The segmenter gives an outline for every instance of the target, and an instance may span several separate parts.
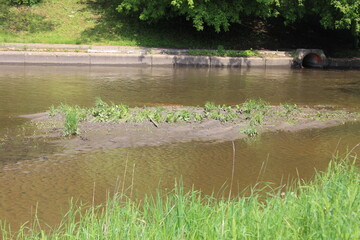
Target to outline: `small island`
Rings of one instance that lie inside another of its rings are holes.
[[[204,107],[166,106],[137,107],[131,108],[125,105],[109,104],[97,97],[94,107],[84,108],[77,106],[70,106],[62,104],[57,107],[52,106],[49,112],[24,116],[30,118],[42,134],[73,152],[88,151],[99,149],[111,149],[123,147],[153,146],[179,142],[200,141],[231,141],[242,138],[253,137],[265,132],[284,131],[296,131],[306,129],[323,128],[334,126],[359,119],[360,114],[356,112],[350,112],[342,110],[336,110],[330,106],[317,106],[311,107],[285,103],[277,106],[272,106],[260,99],[251,99],[241,104],[232,106],[222,105],[217,105],[211,102],[206,103]]]

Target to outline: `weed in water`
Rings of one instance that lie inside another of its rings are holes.
[[[64,135],[67,136],[74,135],[78,134],[79,130],[78,129],[78,124],[79,122],[77,112],[73,110],[69,110],[65,115],[64,131]]]
[[[108,105],[107,103],[103,101],[100,97],[96,97],[95,100],[95,107],[100,108],[107,107]]]
[[[243,113],[251,113],[254,111],[261,111],[265,113],[269,107],[269,104],[265,101],[261,99],[250,99],[243,103],[240,110]]]
[[[185,121],[189,121],[191,116],[189,111],[188,111],[184,109],[179,111],[176,114],[178,119],[181,120]]]
[[[225,120],[226,122],[231,121],[232,121],[238,117],[237,113],[235,112],[237,111],[229,110],[228,109],[228,113],[223,116],[225,116]]]
[[[279,113],[283,116],[287,116],[293,114],[295,112],[299,112],[302,110],[295,104],[290,104],[286,103],[284,104],[280,104],[280,106],[285,110],[281,113]]]
[[[166,120],[161,111],[156,110],[156,111],[151,112],[149,115],[149,119],[158,123],[164,122]]]
[[[193,117],[196,122],[199,122],[203,120],[204,116],[202,114],[198,113],[193,113]]]
[[[249,127],[244,129],[240,129],[240,132],[245,134],[250,137],[252,137],[258,135],[258,132],[256,128],[251,126]]]
[[[263,122],[263,114],[259,112],[258,113],[251,115],[250,122],[250,126],[257,126],[262,124]]]
[[[134,115],[132,121],[133,119],[133,122],[139,123],[144,122],[149,120],[149,115],[150,117],[151,111],[148,109],[144,109],[142,110],[141,110]]]
[[[172,123],[176,122],[177,118],[175,115],[175,112],[173,111],[168,111],[166,115],[165,120],[167,123]]]
[[[54,105],[51,105],[49,109],[49,111],[48,115],[51,117],[55,116],[56,112],[56,107],[55,109]]]
[[[224,120],[224,116],[222,114],[221,115],[219,111],[211,111],[208,115],[208,116],[210,119],[219,120]]]
[[[115,121],[116,122],[121,120],[128,119],[129,109],[129,107],[123,104],[117,105],[113,103],[110,105],[105,102],[100,98],[96,98],[95,103],[95,107],[90,109],[89,111],[96,121],[101,122]]]
[[[205,112],[209,112],[214,110],[218,110],[218,106],[216,105],[212,102],[206,102],[205,107],[204,105]]]

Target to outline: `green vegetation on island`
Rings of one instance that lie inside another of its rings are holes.
[[[329,111],[325,109],[319,110],[308,108],[301,108],[294,104],[280,104],[280,106],[270,106],[267,102],[260,99],[250,99],[243,103],[234,106],[222,105],[217,105],[212,102],[208,102],[202,107],[165,107],[161,106],[149,107],[137,107],[131,108],[123,104],[107,103],[100,98],[96,98],[95,107],[85,108],[76,105],[74,106],[63,104],[57,107],[51,106],[48,114],[51,118],[58,114],[64,115],[64,129],[63,133],[66,136],[79,134],[79,122],[83,121],[98,122],[119,122],[136,123],[151,122],[157,128],[159,124],[190,123],[199,123],[208,120],[215,120],[224,123],[245,124],[247,127],[241,127],[239,131],[249,136],[254,136],[258,134],[258,130],[266,123],[272,122],[278,124],[285,121],[294,124],[300,121],[316,120],[320,121],[337,120],[345,121],[349,119],[356,119],[357,113],[350,114],[344,111]]]

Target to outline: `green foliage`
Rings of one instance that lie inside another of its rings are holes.
[[[264,113],[265,112],[268,110],[269,106],[269,104],[265,101],[261,99],[250,99],[243,103],[240,109],[240,112],[250,114],[255,111],[255,112],[259,111]]]
[[[150,111],[147,109],[143,109],[145,110],[136,111],[133,117],[132,116],[132,121],[138,123],[143,122],[147,120],[148,120],[148,118]]]
[[[251,57],[255,56],[259,57],[263,56],[257,52],[252,50],[248,50],[240,51],[230,50],[220,49],[220,51],[219,48],[216,50],[208,50],[202,49],[192,50],[188,50],[188,54],[190,55],[207,56],[213,56],[232,57]]]
[[[95,121],[103,122],[110,121],[118,121],[127,117],[129,112],[129,110],[128,106],[123,105],[119,105],[113,104],[109,105],[100,98],[96,98],[95,103],[95,107],[90,110],[92,116],[94,117]]]
[[[163,110],[160,110],[163,108],[156,108],[156,110],[155,111],[151,111],[149,115],[148,114],[149,119],[152,119],[150,120],[157,122],[155,123],[160,123],[165,122],[166,118],[162,113]]]
[[[79,120],[76,110],[71,109],[65,113],[64,133],[65,136],[75,135],[78,134],[79,130],[78,128]]]
[[[206,102],[205,107],[204,105],[205,112],[209,112],[213,110],[218,110],[219,107],[212,102]]]
[[[225,120],[225,116],[218,111],[211,111],[208,115],[210,119],[218,120],[223,121]]]
[[[291,23],[305,18],[310,15],[315,16],[319,16],[321,25],[325,28],[336,29],[347,29],[352,32],[355,38],[355,44],[359,44],[360,28],[360,0],[330,0],[326,1],[300,0],[242,0],[214,1],[201,0],[197,1],[191,0],[164,0],[158,1],[136,0],[123,0],[117,8],[119,12],[127,14],[134,13],[142,20],[149,22],[154,22],[160,19],[167,19],[176,16],[182,16],[193,23],[193,26],[198,30],[203,30],[206,25],[211,27],[217,32],[229,30],[232,23],[240,23],[249,17],[261,18],[282,17],[286,23]],[[219,54],[224,50],[218,49]]]
[[[181,110],[177,112],[176,111],[176,115],[179,120],[188,121],[189,121],[191,116],[189,111],[184,109],[182,110]]]
[[[167,123],[172,123],[176,122],[177,118],[175,115],[175,112],[171,111],[168,111],[166,115],[165,120]]]
[[[193,117],[196,122],[199,122],[203,120],[204,118],[204,116],[202,114],[198,113],[193,113]]]
[[[54,105],[51,105],[49,109],[49,111],[48,115],[51,117],[55,116],[56,112],[56,107],[55,109]]]
[[[280,104],[280,106],[284,108],[287,113],[290,113],[294,111],[300,111],[300,110],[296,104],[292,104],[286,103],[284,104]]]
[[[150,22],[156,21],[162,18],[167,18],[175,16],[183,16],[188,20],[192,21],[194,27],[198,30],[203,30],[205,25],[213,27],[217,33],[223,30],[228,31],[231,23],[241,23],[241,17],[255,15],[253,16],[267,17],[274,16],[275,13],[271,7],[276,0],[258,0],[260,1],[243,0],[213,1],[174,0],[151,1],[141,0],[123,0],[118,7],[117,10],[122,13],[128,13],[135,12],[139,17],[139,19]]]
[[[254,137],[254,136],[258,135],[258,132],[256,128],[252,126],[250,126],[250,127],[242,129],[240,129],[240,132],[245,134],[250,137]]]
[[[257,126],[262,124],[263,122],[263,114],[260,112],[257,113],[252,115],[251,119],[250,120],[250,126]]]
[[[280,104],[280,106],[284,109],[278,112],[279,116],[286,117],[292,116],[296,114],[297,113],[301,112],[301,109],[295,104],[287,103],[283,103],[285,104]]]
[[[13,5],[22,5],[31,6],[37,4],[41,2],[41,0],[5,0],[8,4]]]
[[[278,3],[279,14],[284,17],[287,23],[294,22],[301,19],[305,18],[310,15],[318,16],[320,19],[320,23],[324,28],[329,29],[346,29],[350,30],[354,37],[354,45],[358,47],[360,35],[360,0],[335,0],[323,1],[301,0],[297,1],[289,0],[285,0]]]

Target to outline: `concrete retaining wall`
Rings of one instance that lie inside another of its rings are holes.
[[[55,52],[36,52],[14,51],[0,51],[0,64],[30,64],[53,65],[109,65],[118,66],[127,65],[150,66],[193,66],[216,67],[235,67],[239,68],[256,67],[264,68],[269,67],[284,67],[288,68],[292,66],[293,59],[288,57],[270,58],[264,58],[254,57],[246,58],[203,56],[177,55],[155,55],[123,54],[101,53],[77,53]]]
[[[333,69],[337,69],[335,68],[342,69],[360,69],[360,59],[338,59],[328,58],[328,63],[327,67]]]
[[[273,67],[287,68],[296,67],[296,60],[291,57],[266,57],[262,58],[258,57],[227,57],[205,56],[176,55],[154,54],[129,54],[107,53],[101,53],[49,52],[10,51],[0,51],[0,64],[27,64],[32,65],[36,64],[45,65],[96,65],[119,66],[129,65],[142,66],[192,66],[215,67],[257,68],[275,68]],[[360,69],[360,59],[327,59],[325,68]]]

